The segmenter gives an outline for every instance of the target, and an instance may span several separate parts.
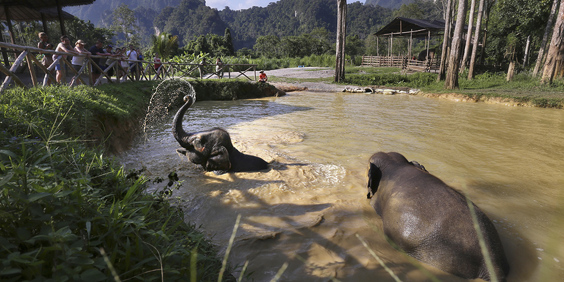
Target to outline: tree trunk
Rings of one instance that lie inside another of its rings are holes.
[[[543,37],[538,54],[533,72],[533,76],[537,76],[544,57],[545,50],[548,39],[549,34],[553,24],[554,18],[554,16],[556,12],[559,0],[554,0],[552,5],[551,12],[546,25]]]
[[[484,8],[483,18],[482,20],[484,28],[483,32],[482,41],[482,47],[480,53],[480,58],[479,63],[480,65],[484,65],[485,55],[485,50],[487,45],[488,31],[489,16],[491,9],[491,8],[494,4],[496,0],[486,0]]]
[[[480,0],[479,6],[478,9],[478,15],[476,23],[474,38],[473,42],[472,51],[471,57],[469,65],[468,78],[469,80],[473,79],[474,75],[474,69],[476,60],[476,56],[478,47],[478,42],[480,33],[482,17],[484,10],[484,4],[485,0]]]
[[[525,49],[525,53],[523,61],[523,67],[526,67],[528,60],[528,55],[530,43],[530,36],[531,35],[527,36],[526,46]]]
[[[506,80],[507,82],[511,81],[514,75],[515,65],[515,61],[513,60],[511,60],[509,66],[507,75]]]
[[[561,0],[560,6],[556,22],[553,31],[550,46],[547,55],[546,61],[544,66],[541,80],[541,84],[551,83],[554,76],[556,63],[561,47],[563,38],[564,26],[564,0]]]
[[[448,47],[450,43],[450,30],[452,19],[452,4],[453,0],[448,0],[445,15],[445,28],[444,32],[442,48],[441,53],[439,71],[438,75],[437,80],[438,81],[444,80],[445,76],[445,69],[447,54]]]
[[[345,53],[346,31],[346,20],[347,4],[346,0],[337,0],[338,7],[337,24],[336,52],[336,65],[334,81],[339,82],[343,81],[345,77]]]
[[[472,38],[472,31],[474,15],[475,7],[475,1],[477,0],[471,0],[471,5],[469,14],[468,27],[465,45],[464,53],[461,64],[460,71],[461,72],[463,71],[467,64],[468,57],[470,46],[470,42]]]
[[[466,12],[467,9],[466,0],[458,0],[458,9],[456,23],[450,50],[450,54],[448,63],[448,67],[446,75],[445,84],[445,89],[454,89],[458,88],[458,75],[460,56],[461,46],[465,22]]]

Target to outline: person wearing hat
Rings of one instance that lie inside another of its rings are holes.
[[[87,50],[85,48],[86,43],[82,40],[78,40],[75,44],[74,50],[80,55],[76,56],[73,56],[72,60],[71,61],[72,64],[74,69],[78,72],[82,67],[87,56],[89,56],[91,53]],[[78,76],[79,75],[75,75],[71,81],[71,85],[73,85],[76,81],[77,85],[80,84],[80,80],[77,80]]]
[[[40,40],[37,47],[40,49],[51,50],[53,49],[53,44],[49,43],[49,39],[48,35],[44,32],[40,32],[38,35],[40,39]],[[49,54],[42,54],[41,64],[46,68],[48,68],[53,62],[52,56]],[[51,83],[51,79],[48,79],[47,84],[48,85],[52,84]]]
[[[266,74],[265,74],[263,70],[261,70],[260,73],[259,78],[259,82],[267,82],[268,79]]]

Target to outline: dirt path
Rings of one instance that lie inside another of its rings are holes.
[[[297,67],[295,68],[288,68],[264,71],[270,77],[297,78],[302,79],[325,78],[334,77],[334,68],[314,67]],[[282,90],[287,92],[292,91],[306,90],[310,91],[331,92],[342,92],[345,88],[354,86],[346,85],[341,85],[323,82],[297,82],[293,83],[287,82],[269,82],[269,83]]]

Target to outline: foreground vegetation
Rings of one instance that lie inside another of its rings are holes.
[[[0,185],[0,281],[40,280],[53,279],[57,281],[75,280],[90,281],[122,280],[215,281],[221,276],[222,260],[218,258],[217,249],[192,225],[185,223],[182,210],[170,204],[169,197],[171,190],[180,185],[175,173],[149,180],[138,171],[126,171],[96,142],[87,141],[93,124],[101,123],[102,119],[127,120],[141,120],[157,82],[139,82],[93,88],[84,86],[74,88],[62,87],[33,88],[26,90],[17,88],[5,91],[0,97]],[[162,183],[162,189],[149,194],[145,189],[147,181]],[[249,87],[250,83],[233,81],[217,87],[230,88]],[[193,82],[198,87],[211,88],[203,82]],[[231,276],[225,275],[224,280],[234,280]]]

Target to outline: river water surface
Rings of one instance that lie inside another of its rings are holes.
[[[225,251],[238,214],[242,217],[230,257],[233,266],[249,263],[246,271],[254,281],[270,281],[282,267],[281,281],[327,281],[333,278],[343,281],[394,281],[382,266],[361,242],[359,237],[366,241],[371,250],[403,281],[430,281],[427,272],[443,281],[464,281],[425,264],[420,267],[391,247],[383,237],[381,220],[366,198],[368,159],[374,153],[380,151],[396,151],[424,165],[428,171],[465,194],[492,219],[502,239],[511,268],[508,281],[556,281],[564,276],[564,110],[558,110],[457,102],[404,95],[389,96],[364,94],[305,92],[294,92],[282,97],[251,100],[196,102],[183,118],[186,131],[197,131],[219,126],[228,130],[235,145],[240,151],[261,157],[271,163],[270,171],[216,175],[202,170],[174,151],[178,146],[171,133],[171,122],[151,128],[147,139],[122,156],[122,162],[130,169],[146,168],[149,177],[165,177],[175,170],[183,184],[174,194],[183,200],[180,204],[185,211],[187,220],[196,224]],[[162,184],[152,184],[152,190],[162,188]]]

